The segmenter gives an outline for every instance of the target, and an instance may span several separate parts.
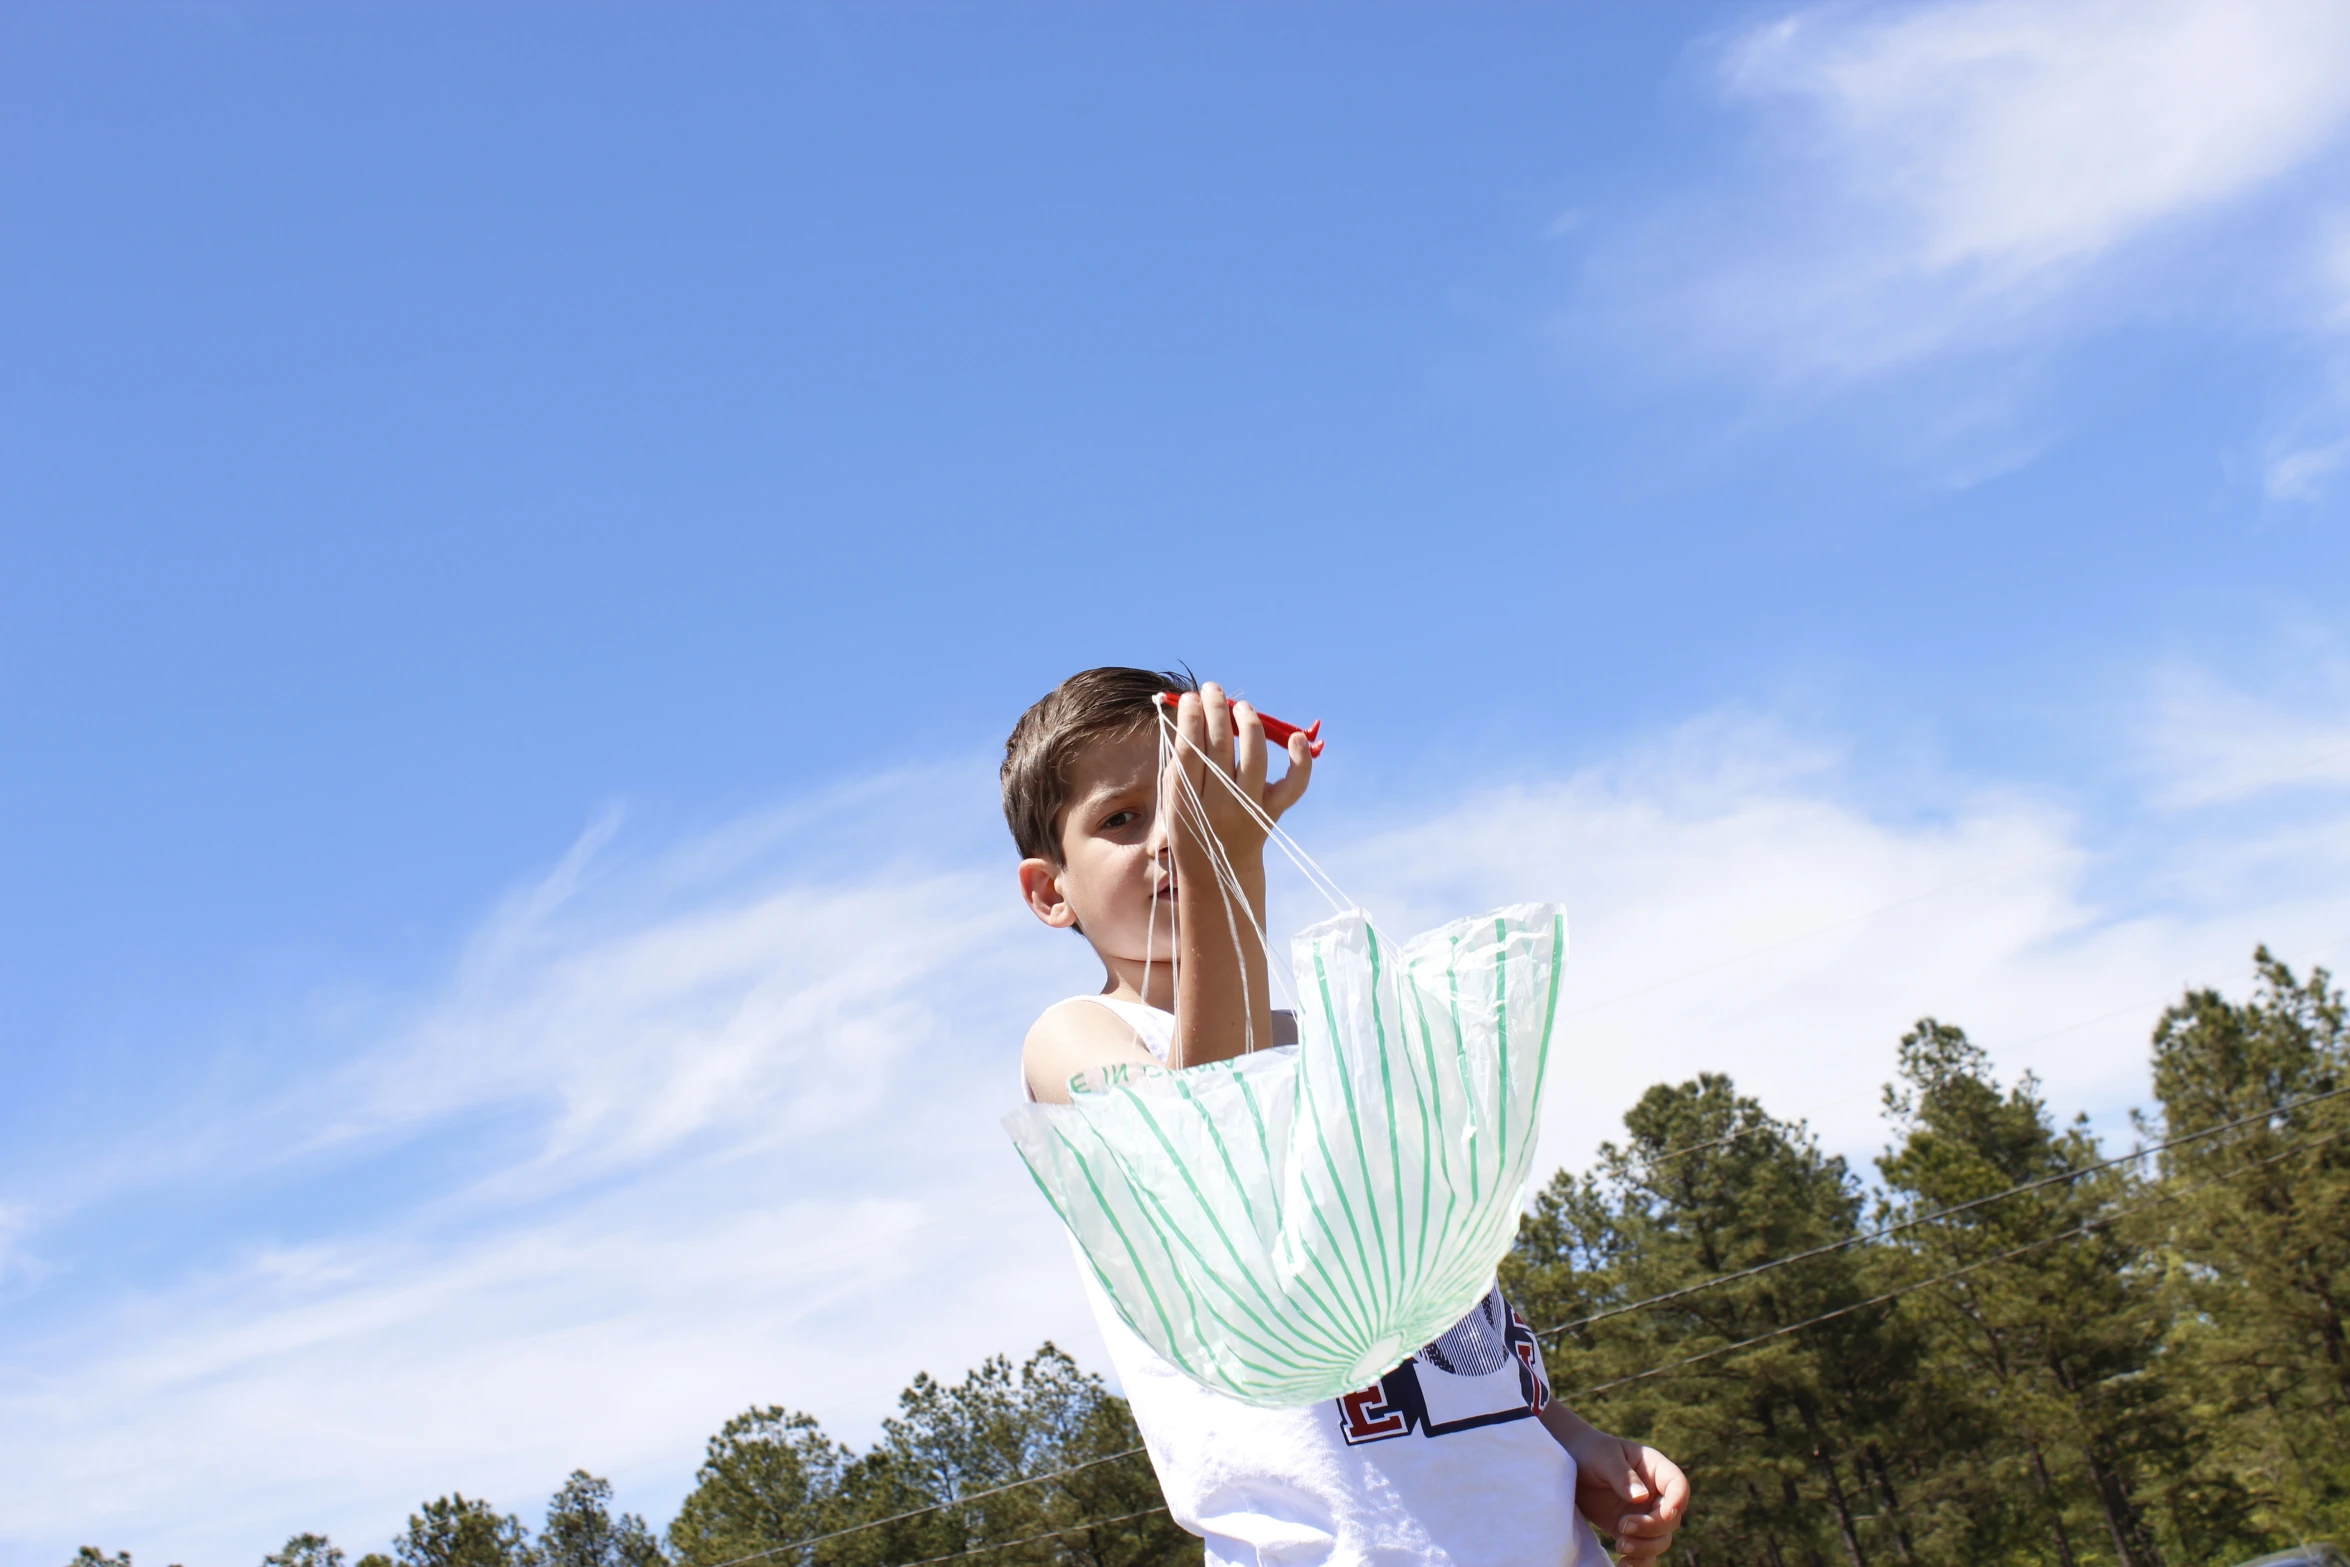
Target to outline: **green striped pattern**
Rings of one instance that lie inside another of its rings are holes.
[[[1294,943],[1301,1045],[1178,1072],[1138,1077],[1065,1106],[1025,1105],[1004,1122],[1033,1176],[1078,1240],[1112,1301],[1142,1339],[1198,1382],[1258,1407],[1299,1407],[1363,1387],[1456,1323],[1484,1293],[1514,1235],[1528,1179],[1566,949],[1565,914],[1554,905],[1522,905],[1454,923],[1390,950],[1358,910],[1305,930]]]

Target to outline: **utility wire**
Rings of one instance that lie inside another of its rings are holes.
[[[2350,1087],[2281,1104],[2260,1112],[2075,1171],[2059,1173],[1830,1244],[1723,1275],[1640,1301],[1629,1303],[1539,1331],[1536,1338],[1546,1338],[1617,1316],[1667,1303],[1790,1264],[1838,1251],[2038,1188],[2087,1175],[2222,1132],[2282,1112],[2350,1092]],[[1879,1296],[1734,1344],[1725,1346],[1623,1378],[1559,1396],[1581,1398],[1721,1356],[1879,1304],[1889,1302],[1910,1293],[2020,1255],[2053,1242],[2081,1234],[2150,1204],[2143,1204],[2051,1236],[1963,1266],[1927,1280],[1915,1282]],[[941,1503],[804,1539],[784,1546],[774,1547],[713,1565],[717,1567],[739,1567],[889,1524],[924,1516],[993,1496],[1059,1479],[1096,1467],[1143,1454],[1147,1449],[1137,1446],[1055,1471],[998,1486]],[[1993,877],[2052,856],[2056,851],[2048,851],[1879,907],[1755,951],[1742,954],[1650,987],[1615,996],[1567,1016],[1573,1017],[1600,1010],[1649,991],[1712,971],[1833,929],[1865,921],[1989,877]],[[956,1555],[970,1555],[1059,1537],[1088,1528],[1149,1516],[1167,1510],[1162,1507],[1026,1539],[982,1547]],[[1653,1163],[1662,1164],[1711,1147],[1722,1146],[1767,1128],[1754,1126],[1715,1140],[1671,1151]],[[1295,843],[1271,821],[1254,813],[1269,830],[1268,835],[1295,863],[1302,851],[1293,852]],[[2221,1178],[2225,1180],[2335,1138],[2330,1137],[2297,1147]],[[1310,861],[1297,867],[1328,897],[1334,888],[1316,865],[1307,870]],[[937,1557],[899,1567],[927,1567],[953,1558]],[[2334,758],[2329,754],[2289,771],[2297,773]],[[1225,778],[1226,786],[1252,806],[1230,778]],[[2110,1015],[2115,1016],[2137,1009],[2135,1005]],[[1162,716],[1162,728],[1172,728]],[[1220,768],[1211,770],[1222,777]]]
[[[1132,1521],[1168,1512],[1168,1508],[1163,1505],[1112,1518],[1093,1520],[1049,1533],[1035,1535],[1017,1540],[980,1545],[965,1551],[958,1551],[901,1564],[895,1567],[933,1567],[940,1563],[965,1560],[986,1553],[1057,1538],[1091,1529]]]
[[[1537,1338],[1547,1338],[1635,1311],[1649,1309],[1799,1262],[1824,1256],[2031,1191],[2091,1175],[2301,1107],[2350,1093],[2350,1085],[2280,1104],[2076,1170],[2063,1171],[1802,1251],[1722,1274],[1649,1297],[1613,1306],[1539,1331]]]
[[[1946,1271],[1931,1278],[1915,1281],[1864,1300],[1791,1324],[1619,1378],[1554,1396],[1569,1400],[1585,1398],[1714,1359],[1906,1296],[1916,1291],[1949,1281],[1984,1267],[2014,1259],[2039,1248],[2101,1228],[2131,1214],[2183,1197],[2350,1135],[2337,1133],[2307,1141],[2176,1194],[2170,1193]]]
[[[1877,1305],[2095,1229],[2138,1211],[2182,1197],[2349,1135],[2337,1133],[2304,1142],[2179,1193],[2170,1193],[1939,1274],[1805,1320],[1618,1379],[1554,1396],[1569,1400],[1578,1399],[1709,1360]],[[1856,1238],[1698,1282],[1688,1287],[1600,1314],[1607,1317],[1682,1298],[1768,1270],[1976,1207],[1989,1202],[2208,1137],[2276,1113],[2350,1093],[2347,1087],[2286,1102],[2266,1110],[2171,1140],[2106,1163],[2026,1183]],[[1045,1483],[1144,1453],[1146,1448],[1137,1446],[1060,1469],[717,1563],[711,1567],[739,1567],[882,1526],[949,1510],[975,1501]],[[1595,1316],[1543,1331],[1538,1338],[1601,1319]]]
[[[2000,1199],[2089,1174],[2199,1140],[2287,1111],[2349,1093],[2349,1086],[2290,1101],[2091,1166],[2038,1179],[1854,1237],[1713,1278],[1542,1331],[1536,1337],[1547,1337],[1604,1319],[1680,1299],[1779,1267],[1833,1252],[1972,1209]],[[2152,1203],[2135,1206],[2060,1233],[1801,1322],[1617,1380],[1561,1396],[1578,1398],[1711,1359],[1885,1302],[2113,1221]],[[736,1567],[892,1523],[924,1516],[992,1496],[1048,1482],[1145,1452],[1137,1447],[957,1498],[719,1563],[714,1567]],[[2222,1181],[2335,1139],[2329,1135],[2217,1178]],[[2155,1201],[2174,1200],[2178,1193]]]
[[[1579,1400],[1727,1355],[1883,1304],[2112,1224],[2127,1216],[2213,1187],[2350,1135],[2340,1132],[2305,1141],[2174,1194],[2167,1193],[2075,1226],[1803,1320],[1616,1379],[1553,1395],[1562,1400]],[[1053,1480],[1145,1451],[1139,1447],[946,1502],[836,1531],[719,1564],[714,1567],[734,1567],[888,1524],[943,1511],[986,1497]],[[1012,1547],[1166,1512],[1163,1506],[1021,1539],[982,1546],[897,1567],[930,1567],[956,1557]]]
[[[847,1527],[716,1563],[711,1567],[738,1567],[887,1525],[929,1515],[997,1495],[1058,1479],[1145,1452],[1145,1447],[1137,1446],[1050,1472],[963,1495],[946,1502],[933,1504]]]

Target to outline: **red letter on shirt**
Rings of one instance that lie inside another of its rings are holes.
[[[1410,1429],[1410,1420],[1403,1412],[1394,1408],[1385,1401],[1382,1385],[1374,1385],[1342,1396],[1339,1401],[1344,1439],[1350,1445],[1406,1435]]]

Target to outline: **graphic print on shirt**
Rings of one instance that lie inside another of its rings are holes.
[[[1349,1446],[1403,1437],[1415,1430],[1431,1438],[1535,1416],[1549,1403],[1549,1389],[1537,1339],[1521,1315],[1508,1306],[1497,1286],[1454,1326],[1374,1384],[1335,1400],[1343,1438]]]

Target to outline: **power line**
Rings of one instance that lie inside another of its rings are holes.
[[[1058,1538],[1090,1529],[1109,1526],[1169,1512],[1165,1505],[1111,1518],[1094,1520],[1048,1533],[1035,1535],[1016,1540],[986,1544],[909,1563],[896,1564],[896,1567],[933,1567],[940,1563],[965,1560],[985,1553]]]
[[[1617,1316],[1665,1304],[1797,1262],[1839,1251],[2046,1186],[2077,1179],[2296,1108],[2350,1092],[2350,1086],[2282,1104],[2078,1170],[2062,1172],[1822,1246],[1540,1330],[1536,1337],[1547,1338]],[[2151,1204],[2141,1204],[2087,1223],[1811,1319],[1610,1382],[1559,1396],[1578,1399],[1704,1361],[1875,1306],[2101,1226]],[[2003,875],[2066,852],[2061,848],[2032,855],[1830,923],[1568,1013],[1568,1017],[1583,1016],[1845,926],[1860,923],[1983,880]],[[1061,1469],[722,1562],[712,1567],[739,1567],[893,1523],[929,1515],[997,1495],[1061,1479],[1092,1468],[1144,1454],[1148,1449],[1138,1446]],[[979,1547],[963,1555],[1008,1548],[1164,1512],[1162,1507],[1015,1541]],[[1768,1129],[1759,1126],[1667,1153],[1652,1164],[1661,1164]],[[2157,1003],[2149,1000],[2033,1038],[2044,1039]],[[2334,1139],[2330,1137],[2296,1147],[2220,1178],[2227,1179]],[[899,1567],[930,1567],[953,1556],[932,1558]],[[2329,755],[2290,771],[2297,772],[2331,759]],[[2336,944],[2331,941],[2309,951],[2319,951]]]
[[[932,1504],[890,1516],[861,1523],[717,1563],[710,1567],[739,1567],[879,1527],[929,1515],[997,1495],[1061,1478],[1146,1452],[1146,1448],[1137,1446],[1054,1471],[959,1496],[949,1501]]]
[[[2042,1187],[2074,1179],[2212,1136],[2280,1113],[2350,1093],[2348,1086],[2292,1100],[2094,1165],[2041,1178],[1820,1247],[1765,1262],[1540,1331],[1536,1337],[1548,1337],[1612,1317],[1674,1301],[1784,1266],[1844,1249]],[[2085,1224],[1813,1318],[1603,1384],[1557,1396],[1569,1399],[1580,1398],[1727,1354],[1849,1314],[2092,1229],[2139,1210],[2186,1194],[2174,1193],[2121,1210]],[[879,1527],[941,1512],[989,1497],[1042,1484],[1147,1452],[1139,1445],[1060,1469],[717,1563],[711,1567],[739,1567]],[[2349,1134],[2335,1134],[2308,1142],[2189,1189],[2193,1192]]]
[[[1563,1020],[1583,1016],[1776,950],[1794,942],[1867,921],[1985,879],[1995,877],[2065,852],[2061,848],[2032,855],[1850,916],[1614,996],[1562,1016]],[[2005,1048],[2019,1048],[2163,1003],[2158,996],[2024,1039]],[[922,1219],[890,1240],[958,1221],[1013,1200],[1007,1196],[965,1206]],[[1649,1162],[1652,1168],[1713,1147],[1723,1146],[1772,1128],[1767,1124],[1745,1128],[1728,1136],[1670,1151]],[[2240,790],[2256,790],[2350,754],[2350,750],[2318,756],[2278,773],[2236,787]],[[492,1356],[412,1376],[391,1384],[394,1390],[417,1386],[466,1372],[497,1358]],[[103,1474],[74,1477],[91,1483],[112,1482],[183,1460],[184,1454],[154,1459]],[[813,1259],[802,1259],[803,1266],[833,1261],[881,1242],[859,1242]],[[2288,961],[2297,961],[2340,944],[2342,937],[2294,953]],[[603,1323],[587,1323],[556,1330],[552,1336],[559,1337],[593,1330]],[[1815,1105],[1797,1116],[1851,1102],[1857,1094]],[[1570,1323],[1542,1331],[1545,1336],[1585,1324]],[[773,1551],[741,1559],[743,1563],[762,1559]]]
[[[1748,1137],[1790,1126],[1807,1126],[1809,1116],[1822,1109],[1837,1107],[1867,1096],[1868,1089],[1833,1100],[1820,1103],[1798,1112],[1791,1122],[1778,1122],[1767,1118],[1722,1136],[1672,1149],[1644,1161],[1645,1170],[1653,1171],[1694,1154],[1740,1142]]]
[[[1625,1314],[1662,1305],[1799,1262],[1824,1256],[2047,1186],[2072,1181],[2297,1108],[2350,1093],[2350,1085],[2275,1105],[2242,1117],[2092,1165],[2053,1174],[1799,1252],[1712,1277],[1656,1295],[1611,1307],[1537,1332],[1537,1338],[1546,1338]]]
[[[2190,1188],[2187,1192],[2166,1194],[2081,1224],[2071,1229],[2038,1239],[1834,1310],[1733,1343],[1721,1346],[1619,1378],[1555,1396],[1570,1400],[1585,1398],[1723,1356],[1906,1296],[1916,1291],[1943,1283],[1990,1265],[2011,1260],[2039,1248],[2087,1233],[2129,1215],[2199,1191],[2336,1140],[2350,1133],[2337,1133],[2308,1141]]]
[[[1618,1316],[1679,1300],[1788,1265],[1840,1251],[2050,1185],[2063,1183],[2125,1164],[2291,1110],[2349,1093],[2350,1086],[2289,1101],[2096,1164],[2044,1177],[1818,1247],[1737,1270],[1638,1301],[1627,1303],[1539,1331],[1537,1338],[1548,1338]],[[2141,1204],[2075,1228],[1963,1266],[1930,1279],[1910,1284],[1876,1297],[1801,1322],[1620,1379],[1560,1396],[1571,1399],[1584,1397],[1724,1355],[1903,1296],[2060,1240],[2080,1234],[2149,1205]],[[1002,1494],[1061,1479],[1095,1467],[1144,1454],[1148,1449],[1137,1446],[1058,1470],[993,1487],[943,1502],[855,1525],[718,1563],[712,1567],[741,1567],[889,1524],[922,1517]],[[1653,1163],[1661,1164],[1712,1147],[1722,1146],[1771,1128],[1757,1125],[1724,1137],[1674,1150]],[[2230,1178],[2317,1144],[2298,1145],[2277,1156],[2220,1178]],[[978,1549],[994,1550],[1051,1538],[1078,1530],[1074,1529]],[[1159,1508],[1100,1523],[1120,1522],[1166,1510]],[[1901,905],[1895,904],[1859,917],[1866,918]],[[904,1567],[928,1567],[924,1564],[908,1564]],[[2310,951],[2323,950],[2331,942]],[[2120,1011],[2137,1010],[2135,1006]]]
[[[2167,1193],[2070,1228],[1799,1321],[1612,1380],[1553,1395],[1562,1400],[1578,1400],[1712,1360],[1877,1306],[2112,1224],[2123,1217],[2182,1198],[2349,1136],[2350,1132],[2339,1132],[2300,1143],[2179,1192]],[[940,1512],[986,1497],[1043,1483],[1146,1451],[1138,1447],[977,1493],[719,1563],[713,1567],[735,1567],[891,1523]],[[927,1567],[963,1556],[1031,1543],[1166,1512],[1164,1506],[1016,1540],[982,1546],[897,1567]],[[2331,1092],[2295,1102],[2306,1103],[2334,1096]]]

